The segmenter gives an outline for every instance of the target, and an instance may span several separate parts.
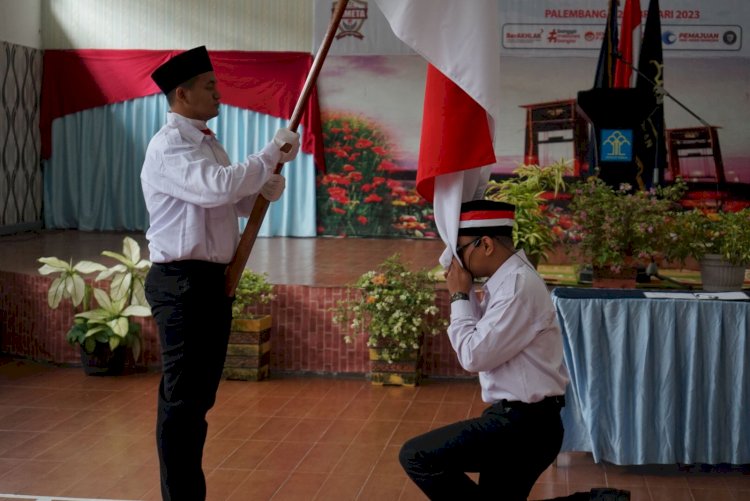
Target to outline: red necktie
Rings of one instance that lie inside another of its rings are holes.
[[[208,128],[204,129],[201,129],[201,132],[206,135],[213,135],[213,132]]]

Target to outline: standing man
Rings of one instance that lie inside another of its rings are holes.
[[[166,122],[149,143],[140,179],[151,224],[146,235],[153,264],[146,280],[146,295],[159,330],[163,371],[159,388],[156,436],[160,467],[162,496],[165,501],[205,500],[206,486],[201,464],[207,430],[206,413],[213,405],[223,369],[231,323],[231,299],[224,294],[225,268],[232,258],[239,241],[238,216],[250,215],[258,193],[270,201],[278,200],[285,187],[284,177],[273,173],[276,165],[293,160],[299,150],[299,135],[287,129],[279,129],[272,141],[257,154],[231,164],[224,149],[205,123],[219,114],[220,93],[206,47],[201,46],[175,56],[154,71],[151,77],[167,97],[170,108]],[[291,145],[288,154],[281,151],[283,145]]]
[[[464,266],[454,257],[447,274],[447,284],[451,299],[451,314],[448,335],[462,368],[479,374],[483,401],[489,404],[481,416],[433,430],[406,442],[400,451],[400,461],[409,476],[430,499],[456,500],[461,499],[525,500],[539,475],[551,464],[560,450],[563,434],[560,412],[568,379],[564,365],[561,333],[556,318],[556,313],[545,284],[521,251],[514,250],[512,238],[514,206],[487,200],[477,200],[461,204],[457,254]],[[481,298],[472,288],[473,278],[489,277],[482,287]],[[465,472],[479,472],[479,483],[475,483]]]

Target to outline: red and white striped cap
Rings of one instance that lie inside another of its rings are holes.
[[[497,235],[512,236],[512,232],[515,218],[515,206],[507,203],[488,200],[473,200],[462,204],[459,223],[458,235],[479,236],[490,236]]]

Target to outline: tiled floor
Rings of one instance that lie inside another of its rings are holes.
[[[375,387],[360,379],[278,377],[259,383],[223,381],[216,406],[209,415],[209,433],[204,460],[210,500],[416,500],[425,499],[403,473],[397,461],[397,452],[404,439],[434,427],[477,414],[482,408],[475,381],[430,380],[418,388]],[[158,373],[147,373],[108,378],[86,377],[79,368],[58,368],[0,357],[0,500],[5,501],[8,494],[38,496],[46,501],[63,498],[90,499],[158,500],[158,473],[153,434]],[[537,482],[529,499],[552,497],[605,485],[631,490],[633,500],[706,501],[750,501],[750,476],[736,470],[704,472],[671,466],[633,468],[593,463],[588,454],[564,452]]]

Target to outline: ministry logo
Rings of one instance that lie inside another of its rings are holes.
[[[632,148],[633,134],[632,130],[624,129],[603,129],[601,132],[601,161],[614,162],[628,162],[632,160]]]

